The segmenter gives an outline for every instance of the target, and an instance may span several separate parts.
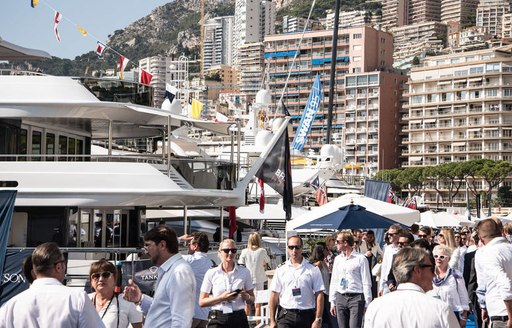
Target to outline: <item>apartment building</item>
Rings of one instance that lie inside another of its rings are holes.
[[[275,2],[264,0],[236,0],[235,4],[234,31],[234,51],[233,55],[234,65],[237,67],[241,66],[238,60],[238,49],[243,45],[247,43],[253,43],[262,42],[265,36],[271,34],[275,34],[275,25],[276,15]]]
[[[224,16],[210,19],[205,22],[204,29],[204,42],[203,46],[204,48],[203,52],[204,56],[203,65],[203,72],[205,72],[212,67],[218,65],[224,65],[233,66],[233,56],[234,50],[233,46],[234,34],[234,16]]]
[[[446,46],[447,34],[447,25],[442,23],[430,21],[422,23],[404,26],[392,29],[394,40],[394,66],[398,68],[409,68],[411,63],[415,57],[422,58],[429,54],[439,53]]]
[[[376,17],[369,15],[366,11],[362,10],[356,10],[354,11],[341,11],[339,17],[339,28],[344,28],[360,26],[364,25],[368,23],[375,23]],[[325,19],[324,24],[326,30],[332,30],[334,25],[334,12],[327,14]]]
[[[311,148],[317,150],[325,143],[326,137],[329,82],[330,76],[332,41],[332,31],[312,31],[304,34],[304,39],[299,47],[300,34],[286,34],[267,36],[265,40],[265,54],[268,76],[267,81],[273,96],[273,103],[277,104],[283,92],[283,101],[292,116],[292,123],[295,131],[299,123],[312,87],[316,74],[320,75],[324,98],[320,105],[313,123],[305,149]],[[344,92],[345,74],[368,72],[391,67],[392,63],[393,41],[391,34],[365,26],[345,29],[340,29],[337,46],[336,71],[332,132],[332,140],[341,145],[341,137],[342,129],[345,123],[345,103]],[[292,66],[293,58],[297,53],[297,59]],[[287,89],[283,90],[288,79]]]
[[[403,141],[407,148],[406,157],[408,166],[427,166],[486,158],[497,160],[512,161],[512,58],[511,54],[512,46],[494,48],[426,58],[423,67],[415,68],[411,70],[407,95],[409,101],[406,107],[408,114],[403,118],[407,124],[405,130],[409,137]],[[434,188],[430,186],[425,195],[425,202],[433,204],[436,200]],[[461,193],[456,199],[456,203],[465,204],[465,193]],[[436,187],[446,192],[445,186],[439,183]],[[483,181],[479,183],[482,189],[486,187]]]
[[[283,28],[283,33],[293,33],[302,32],[306,27],[306,30],[319,30],[324,29],[320,22],[316,20],[310,19],[309,22],[306,18],[284,15],[282,24]]]
[[[502,34],[502,38],[511,39],[512,37],[512,15],[511,13],[507,13],[502,16],[502,28],[501,32]]]
[[[433,21],[438,23],[441,19],[441,0],[382,0],[382,27],[386,30],[390,30],[394,28],[412,24],[416,24]]]
[[[237,75],[238,77],[238,84],[241,95],[242,94],[249,99],[254,98],[256,94],[263,86],[265,64],[264,63],[264,46],[263,42],[258,42],[256,43],[249,43],[241,45],[238,51],[239,63],[239,67]]]
[[[450,21],[455,21],[460,23],[462,27],[467,27],[474,26],[476,21],[476,11],[480,0],[441,0],[441,14],[440,21],[443,23],[447,23]]]
[[[486,28],[488,33],[489,33],[493,36],[501,37],[502,20],[502,16],[510,12],[510,0],[481,0],[477,8],[476,19],[476,25]]]
[[[382,0],[382,29],[389,31],[394,28],[406,25],[408,24],[408,6],[409,0]]]
[[[391,72],[375,71],[365,73],[349,74],[345,75],[345,111],[344,116],[345,128],[342,133],[342,143],[345,149],[345,163],[344,172],[353,175],[373,176],[378,170],[400,167],[401,163],[400,159],[401,153],[400,145],[401,141],[400,133],[401,127],[402,94],[407,80],[407,76]]]

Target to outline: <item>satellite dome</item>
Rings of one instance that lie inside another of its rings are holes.
[[[258,91],[258,93],[256,95],[256,104],[264,106],[268,106],[271,104],[272,100],[271,92],[269,90],[265,89]]]
[[[262,130],[258,132],[255,139],[255,146],[258,147],[265,147],[269,144],[272,139],[274,135],[271,131],[266,130]]]

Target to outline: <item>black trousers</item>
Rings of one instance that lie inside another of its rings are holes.
[[[209,312],[209,318],[207,328],[249,328],[249,326],[245,310],[234,311],[234,312],[229,314],[225,314],[221,311],[213,310]]]
[[[310,328],[316,317],[316,309],[304,310],[300,310],[288,309],[280,308],[277,315],[277,328]]]

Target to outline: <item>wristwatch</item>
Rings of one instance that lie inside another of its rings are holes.
[[[322,317],[318,317],[314,320],[317,321],[321,324],[323,320]]]

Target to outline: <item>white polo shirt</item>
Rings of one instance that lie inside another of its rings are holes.
[[[301,263],[298,267],[294,267],[289,259],[276,269],[274,276],[271,283],[270,290],[279,294],[279,304],[286,309],[295,309],[304,310],[316,308],[316,300],[315,293],[324,291],[325,289],[320,270],[303,258]]]
[[[116,297],[113,297],[112,301],[107,303],[98,314],[101,318],[106,328],[128,327],[130,323],[142,323],[143,319],[143,315],[141,311],[138,310],[136,305],[132,302],[127,301],[124,299],[122,293]],[[94,299],[95,293],[91,293],[89,296],[92,302]],[[119,318],[119,324],[117,323]]]

